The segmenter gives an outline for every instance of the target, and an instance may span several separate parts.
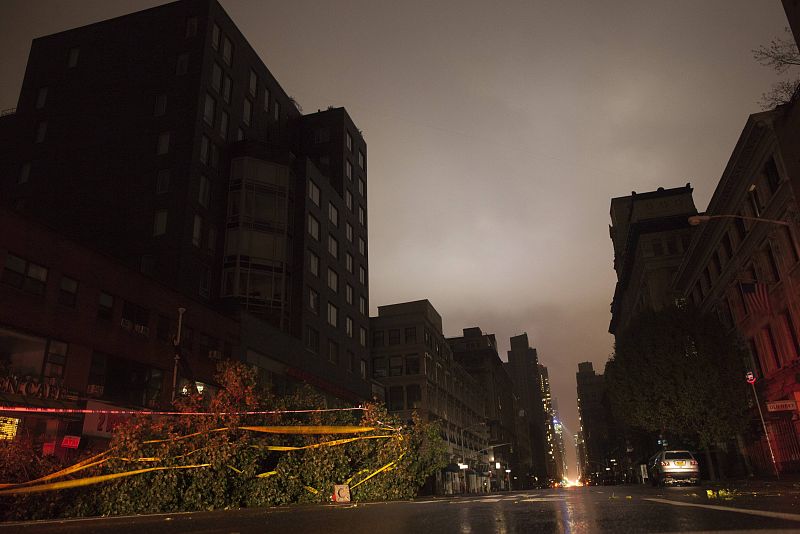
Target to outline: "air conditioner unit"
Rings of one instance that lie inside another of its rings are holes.
[[[128,330],[132,330],[133,326],[133,322],[132,321],[128,319],[122,318],[120,324],[120,326],[124,329]]]
[[[222,359],[222,352],[219,350],[209,350],[208,357],[213,360],[218,360]]]
[[[104,387],[103,385],[95,384],[89,384],[87,387],[87,395],[100,396],[102,395],[104,391]]]

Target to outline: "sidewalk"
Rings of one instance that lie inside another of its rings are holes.
[[[780,478],[772,477],[756,477],[745,479],[729,479],[713,481],[704,481],[703,486],[711,488],[720,488],[735,489],[741,491],[777,491],[795,491],[800,493],[800,474],[796,473],[780,475]]]

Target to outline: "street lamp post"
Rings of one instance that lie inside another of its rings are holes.
[[[754,374],[748,371],[747,376],[746,374],[747,381],[752,387],[753,393],[758,410],[767,443],[776,476],[776,478],[779,478],[779,472],[773,451],[765,422],[756,390],[755,385],[756,380]]]

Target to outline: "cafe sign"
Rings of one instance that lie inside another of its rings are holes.
[[[767,402],[767,408],[768,412],[791,411],[797,411],[797,404],[795,400],[781,400],[779,401],[775,401]]]
[[[46,383],[42,383],[32,379],[26,378],[20,378],[13,375],[0,377],[0,392],[20,395],[24,397],[45,399],[48,400],[59,400],[63,395],[63,388],[54,384]]]

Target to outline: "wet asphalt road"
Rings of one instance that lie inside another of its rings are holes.
[[[705,488],[654,488],[638,486],[614,486],[531,491],[451,498],[431,498],[412,501],[350,505],[323,505],[286,507],[43,522],[0,524],[0,534],[56,533],[103,534],[143,533],[150,534],[177,533],[365,533],[514,533],[518,532],[565,533],[601,532],[606,533],[645,532],[800,532],[800,490],[776,489],[739,494],[730,499],[708,498]]]

